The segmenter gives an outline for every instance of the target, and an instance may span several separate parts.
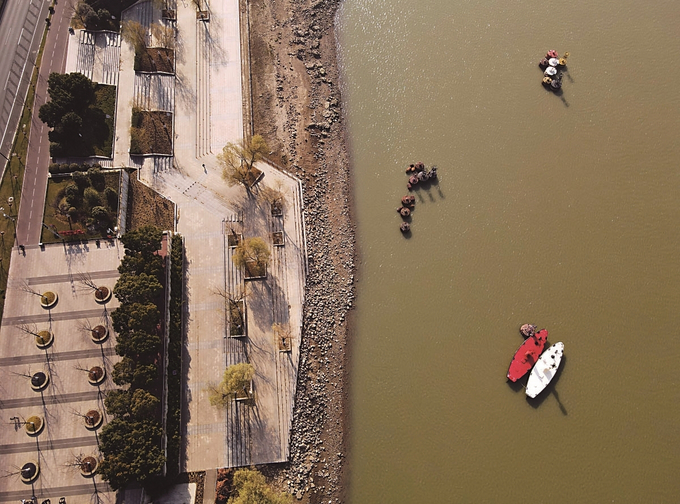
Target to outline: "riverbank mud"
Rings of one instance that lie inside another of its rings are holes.
[[[334,22],[340,0],[254,0],[249,3],[248,17],[250,30],[249,47],[253,110],[253,132],[264,137],[272,151],[269,157],[272,161],[301,178],[303,182],[309,266],[305,298],[304,322],[292,434],[290,463],[266,471],[280,486],[302,502],[316,503],[344,502],[347,494],[348,471],[346,461],[348,425],[349,363],[356,256],[350,164],[341,105]]]

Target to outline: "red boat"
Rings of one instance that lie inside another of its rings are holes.
[[[515,382],[528,373],[537,361],[543,350],[547,341],[548,332],[546,329],[542,329],[526,339],[516,352],[510,365],[507,376],[510,381]]]

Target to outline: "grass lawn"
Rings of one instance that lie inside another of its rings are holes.
[[[62,238],[58,238],[54,233],[43,227],[41,239],[43,243],[61,242],[62,240],[73,241],[88,239],[102,238],[106,236],[106,228],[116,226],[118,208],[113,208],[107,201],[106,188],[112,189],[118,195],[120,173],[117,172],[104,172],[105,188],[100,191],[93,190],[99,195],[98,201],[95,194],[86,195],[77,198],[78,203],[73,206],[74,210],[68,210],[72,206],[66,202],[66,189],[73,181],[72,177],[49,178],[44,213],[44,223],[52,230],[60,234]],[[98,222],[90,216],[94,206],[100,206],[109,210],[105,220]],[[86,189],[95,189],[91,186]]]

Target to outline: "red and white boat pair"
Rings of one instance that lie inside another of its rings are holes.
[[[533,398],[546,388],[556,373],[562,358],[565,345],[561,342],[556,343],[543,352],[547,341],[548,331],[544,329],[530,335],[520,346],[513,357],[507,375],[510,381],[515,382],[532,370],[527,383],[526,390],[527,396]]]

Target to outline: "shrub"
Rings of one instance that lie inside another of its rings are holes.
[[[106,183],[104,174],[102,172],[100,167],[97,166],[90,168],[87,172],[91,185],[98,191],[102,192],[105,188]]]
[[[138,107],[133,107],[132,112],[131,126],[134,128],[138,128],[141,127],[142,123],[142,110]]]
[[[79,195],[79,191],[78,186],[74,183],[69,183],[64,190],[64,193],[67,198],[70,196],[77,196]]]
[[[116,191],[111,187],[107,187],[104,192],[107,204],[112,212],[116,212],[118,205],[118,195]]]
[[[84,191],[84,199],[88,206],[93,207],[97,207],[101,205],[101,198],[99,192],[95,188],[91,187],[87,187]]]
[[[51,141],[50,144],[50,155],[53,157],[59,157],[64,156],[65,153],[65,149],[62,144],[61,144],[57,142]]]
[[[89,179],[83,172],[79,171],[74,171],[72,175],[73,180],[77,185],[81,193],[84,189],[90,185]],[[77,170],[80,166],[75,165]]]
[[[131,136],[130,147],[130,154],[143,154],[142,141],[142,137],[141,139],[142,134],[140,129],[133,127],[130,132]]]

